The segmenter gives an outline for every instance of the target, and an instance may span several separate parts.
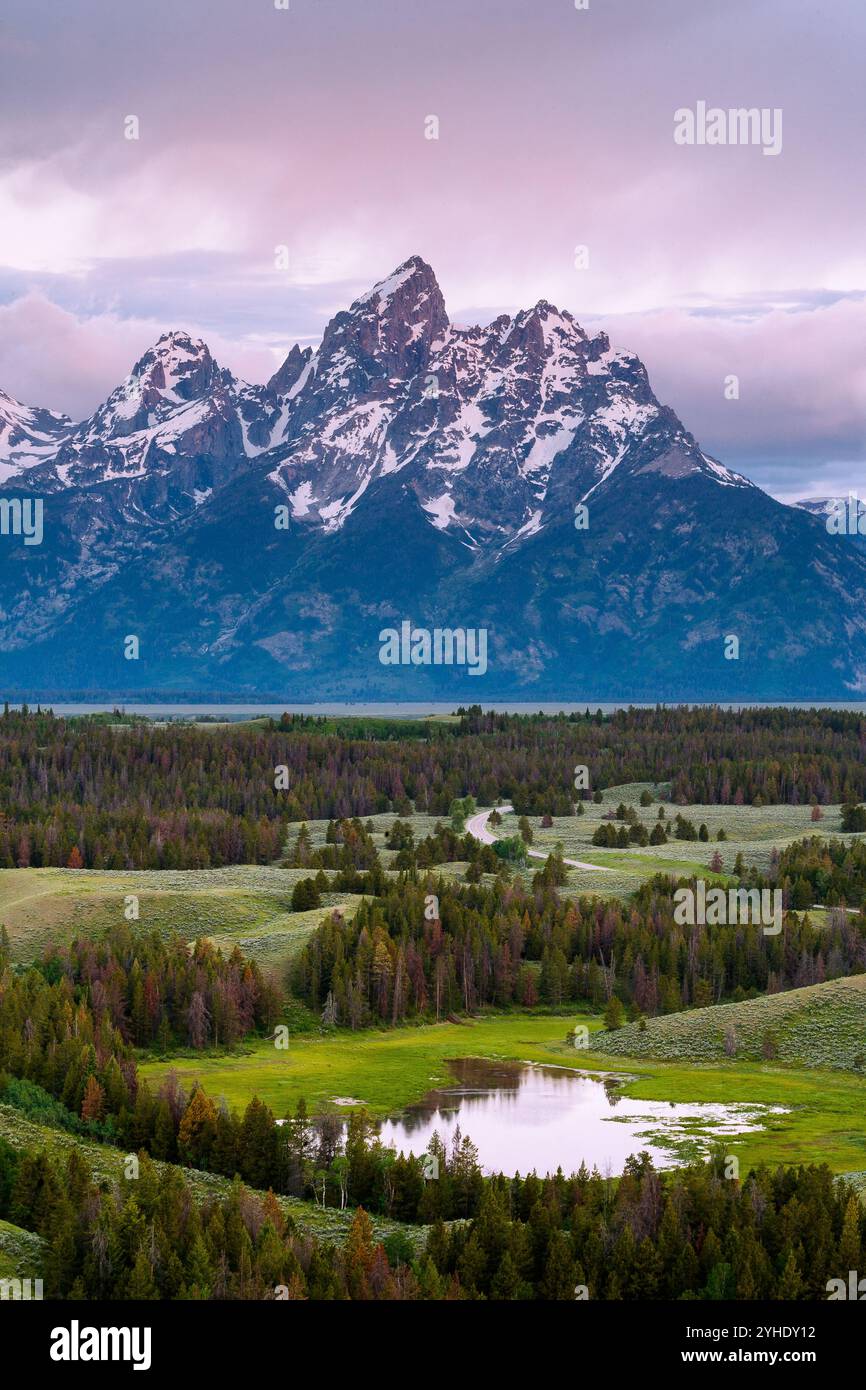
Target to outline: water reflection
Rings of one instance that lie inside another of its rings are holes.
[[[780,1107],[734,1104],[692,1104],[639,1100],[623,1095],[619,1078],[598,1078],[555,1067],[538,1067],[522,1063],[462,1059],[451,1063],[456,1085],[436,1090],[380,1126],[382,1142],[398,1151],[423,1153],[435,1131],[448,1145],[457,1127],[476,1145],[485,1172],[575,1171],[585,1162],[590,1168],[619,1173],[629,1155],[646,1149],[660,1168],[683,1159],[669,1146],[690,1138],[699,1152],[707,1152],[714,1139],[760,1127],[763,1118]]]

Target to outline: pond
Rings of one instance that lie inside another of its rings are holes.
[[[473,1140],[484,1172],[526,1173],[535,1170],[540,1176],[561,1167],[566,1174],[577,1170],[583,1161],[603,1173],[620,1174],[627,1156],[646,1150],[659,1168],[705,1156],[719,1139],[759,1128],[771,1114],[783,1113],[784,1108],[754,1104],[679,1103],[633,1099],[622,1094],[624,1075],[600,1077],[563,1068],[520,1063],[462,1059],[451,1063],[456,1085],[430,1092],[420,1101],[381,1125],[382,1143],[405,1153],[423,1154],[434,1131],[449,1145],[456,1129]]]

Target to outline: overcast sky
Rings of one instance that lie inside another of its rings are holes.
[[[866,5],[858,0],[594,0],[584,12],[570,0],[292,0],[286,12],[269,0],[4,0],[0,17],[0,387],[22,400],[84,417],[163,330],[176,326],[205,337],[218,361],[251,380],[264,380],[294,341],[316,343],[328,317],[414,252],[432,263],[455,322],[480,322],[546,298],[645,358],[658,397],[672,405],[707,450],[783,497],[866,490],[866,220],[864,168]],[[676,145],[673,113],[701,101],[711,106],[782,109],[782,152],[767,157],[760,146]],[[289,271],[275,269],[275,246],[289,247]],[[739,400],[725,400],[725,377],[739,377]],[[140,139],[125,139],[125,119],[138,117]],[[576,246],[588,246],[589,268],[575,268]],[[439,139],[424,138],[429,116],[438,117]]]

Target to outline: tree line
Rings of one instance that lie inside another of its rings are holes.
[[[766,878],[774,883],[781,881],[791,884],[791,902],[795,908],[807,908],[816,903],[825,906],[846,906],[862,913],[866,908],[866,842],[855,840],[849,842],[836,838],[824,839],[814,836],[794,843],[780,852],[777,865]]]
[[[582,1167],[572,1176],[483,1179],[477,1213],[469,1221],[447,1224],[438,1218],[420,1250],[400,1230],[378,1243],[365,1209],[358,1207],[342,1246],[299,1233],[273,1193],[253,1192],[235,1180],[227,1194],[197,1201],[187,1179],[177,1167],[158,1168],[142,1153],[137,1179],[96,1184],[83,1157],[74,1149],[63,1161],[28,1149],[20,1153],[0,1139],[0,1216],[44,1238],[43,1276],[49,1298],[152,1300],[472,1300],[533,1301],[698,1299],[703,1300],[825,1300],[832,1282],[861,1269],[866,1245],[866,1214],[854,1192],[836,1181],[826,1165],[756,1169],[742,1181],[723,1177],[724,1156],[662,1176],[645,1153],[630,1158],[616,1183]]]
[[[627,904],[590,897],[564,901],[554,890],[556,859],[551,859],[528,888],[516,880],[466,886],[430,876],[387,883],[379,897],[361,903],[350,923],[334,915],[325,917],[294,961],[290,978],[293,991],[316,1011],[327,1005],[329,1020],[352,1029],[422,1017],[439,1019],[452,1013],[494,1006],[583,1003],[600,1009],[614,996],[635,1015],[665,1013],[799,987],[866,970],[866,935],[859,919],[838,913],[825,927],[787,911],[779,935],[765,934],[760,924],[682,925],[675,920],[675,891],[696,882],[660,874],[639,888]],[[783,876],[783,902],[791,903],[793,880]],[[760,879],[753,870],[741,882],[750,886]]]
[[[611,785],[644,780],[664,786],[673,802],[736,804],[856,804],[866,796],[865,724],[861,715],[845,711],[765,709],[725,711],[717,707],[632,709],[609,715],[523,716],[464,711],[458,724],[425,724],[403,738],[392,721],[370,721],[363,738],[287,716],[280,721],[215,730],[184,725],[120,724],[56,718],[49,712],[7,710],[0,718],[0,867],[203,868],[236,862],[269,862],[279,857],[286,822],[421,812],[448,817],[455,802],[470,796],[486,806],[508,797],[519,814],[570,815],[579,799]],[[575,792],[575,769],[587,766],[590,788]]]

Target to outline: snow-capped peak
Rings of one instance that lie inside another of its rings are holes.
[[[410,365],[416,356],[414,345],[428,346],[450,326],[441,291],[432,268],[418,255],[411,257],[352,303],[348,312],[339,314],[329,324],[323,337],[322,351],[326,352],[333,340],[356,341],[363,351],[375,345],[389,355],[392,364],[399,365],[408,350]]]
[[[370,290],[360,296],[352,305],[352,309],[362,305],[374,304],[379,313],[384,312],[391,303],[398,291],[407,285],[416,296],[433,291],[439,292],[439,286],[431,266],[418,255],[413,255],[394,270],[391,274],[375,284]]]
[[[191,400],[206,393],[213,386],[215,377],[220,374],[207,346],[201,339],[193,339],[188,333],[176,330],[162,335],[134,366],[128,380],[140,393],[152,389],[172,403]]]
[[[372,485],[401,474],[398,486],[410,490],[432,526],[476,547],[522,543],[588,500],[595,505],[615,480],[655,474],[677,487],[696,474],[725,489],[751,485],[702,451],[674,414],[654,397],[643,362],[630,353],[612,349],[604,332],[589,336],[570,312],[545,301],[484,326],[458,327],[450,322],[435,274],[427,262],[414,254],[328,322],[318,352],[294,346],[266,386],[249,386],[218,366],[204,342],[179,329],[162,335],[91,418],[65,436],[53,459],[55,486],[150,479],[155,487],[179,486],[191,505],[206,504],[228,478],[259,463],[290,501],[296,521],[332,532],[346,525]]]
[[[80,425],[76,436],[87,443],[126,437],[157,425],[179,409],[193,401],[206,399],[221,387],[229,385],[233,380],[230,373],[222,373],[214,361],[206,344],[185,332],[177,330],[163,334],[138,360],[127,378],[110,395],[91,417]]]
[[[35,464],[54,454],[61,443],[73,429],[73,423],[68,417],[48,410],[24,405],[0,389],[0,482]]]

